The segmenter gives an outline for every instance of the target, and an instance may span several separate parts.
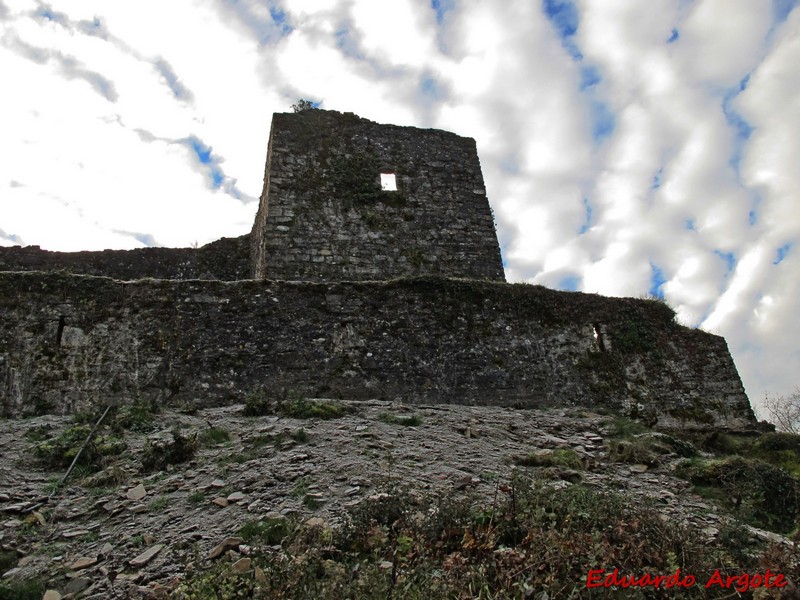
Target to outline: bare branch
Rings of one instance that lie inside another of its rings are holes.
[[[763,404],[768,420],[774,423],[779,430],[796,434],[800,434],[800,386],[792,394],[784,396],[766,395]]]

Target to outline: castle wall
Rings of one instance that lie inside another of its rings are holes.
[[[46,251],[37,246],[25,246],[0,247],[0,271],[64,271],[70,273],[110,277],[122,280],[132,280],[145,278],[166,279],[205,279],[236,280],[249,278],[251,270],[249,234],[236,238],[223,238],[198,248],[145,248],[129,250],[116,250],[65,252]]]
[[[255,278],[314,281],[335,280],[383,280],[397,277],[430,274],[500,281],[504,280],[502,262],[474,141],[448,132],[378,124],[345,112],[310,110],[295,114],[273,115],[263,193],[251,237]],[[394,174],[398,191],[382,191],[380,173]]]
[[[552,291],[538,286],[431,278],[375,282],[317,283],[266,281],[123,281],[61,273],[0,273],[0,415],[16,416],[38,412],[68,412],[141,399],[169,405],[192,403],[205,406],[241,402],[250,394],[397,399],[409,402],[478,404],[526,407],[585,405],[656,420],[662,425],[750,426],[755,420],[723,338],[674,324],[672,310],[657,301],[607,298],[595,295]]]

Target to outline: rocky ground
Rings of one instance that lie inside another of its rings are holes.
[[[55,485],[64,472],[45,471],[33,456],[30,432],[48,430],[54,435],[71,425],[70,417],[48,416],[0,422],[0,549],[15,560],[7,566],[4,578],[35,577],[48,583],[50,598],[165,598],[188,569],[202,567],[228,552],[248,553],[248,546],[235,538],[242,525],[270,517],[292,516],[335,527],[344,511],[400,482],[420,494],[450,491],[473,495],[477,503],[491,504],[517,468],[562,487],[581,481],[585,485],[655,500],[666,520],[688,523],[713,539],[725,518],[671,472],[681,459],[676,453],[663,456],[658,466],[616,463],[609,460],[607,444],[612,418],[583,410],[523,410],[445,405],[411,407],[388,402],[352,402],[355,412],[338,419],[298,419],[275,416],[246,417],[239,406],[203,410],[193,414],[159,413],[151,431],[125,432],[129,451],[98,475],[76,474],[59,490]],[[152,473],[142,471],[139,459],[147,439],[169,439],[175,426],[188,436],[197,431],[202,442],[193,460]],[[531,456],[541,459],[568,447],[580,458],[580,465],[523,466]],[[417,425],[403,424],[400,419],[414,415],[420,419]],[[753,531],[762,537],[775,535]]]

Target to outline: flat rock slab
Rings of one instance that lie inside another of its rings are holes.
[[[74,570],[79,570],[87,568],[97,564],[98,560],[96,557],[82,557],[68,564],[67,567]]]
[[[90,534],[89,530],[82,529],[80,530],[74,530],[61,533],[63,538],[67,539],[84,536]]]
[[[250,570],[251,562],[251,558],[242,558],[237,561],[231,566],[231,570],[235,573],[243,574]]]
[[[77,594],[85,590],[92,584],[92,580],[88,578],[84,577],[78,577],[73,579],[66,585],[65,590],[65,595],[73,595],[68,597],[72,597]]]
[[[144,566],[148,563],[164,548],[164,544],[158,544],[149,548],[133,559],[128,564],[133,568],[139,568]]]
[[[138,485],[129,489],[126,494],[126,497],[130,500],[134,501],[138,501],[144,498],[148,493],[142,483]]]
[[[243,543],[243,539],[239,538],[231,537],[225,539],[216,546],[209,552],[208,557],[210,559],[214,559],[220,556],[229,549],[238,548]]]

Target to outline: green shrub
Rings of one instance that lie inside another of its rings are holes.
[[[295,113],[303,112],[314,109],[314,103],[311,101],[306,99],[298,98],[296,102],[291,105],[291,110]]]
[[[404,426],[419,426],[422,422],[422,418],[416,414],[408,416],[400,416],[389,413],[381,413],[378,419],[388,424],[394,424]]]
[[[310,437],[303,427],[293,431],[286,429],[275,434],[263,434],[254,436],[247,441],[248,446],[253,449],[267,445],[271,445],[279,449],[287,441],[291,440],[299,444],[307,443]],[[258,455],[253,455],[254,459]]]
[[[795,477],[800,477],[800,435],[782,432],[772,432],[764,434],[753,443],[751,450],[751,455],[786,470]]]
[[[258,544],[270,546],[280,544],[296,528],[297,524],[285,518],[268,518],[262,521],[254,521],[246,523],[239,528],[238,534],[247,544]]]
[[[610,459],[615,462],[633,464],[642,464],[654,466],[660,463],[660,455],[670,451],[648,440],[636,440],[611,440],[606,443],[606,446]]]
[[[159,426],[155,419],[160,410],[156,404],[143,401],[137,401],[118,408],[111,421],[111,428],[115,431],[119,432],[126,431],[132,431],[146,433],[154,430]]]
[[[530,454],[526,456],[516,458],[515,463],[522,466],[545,467],[559,467],[577,470],[586,470],[586,465],[585,461],[575,450],[569,449],[556,449],[551,452],[546,452],[538,454]]]
[[[688,458],[697,454],[696,449],[689,443],[662,433],[648,432],[624,439],[610,440],[605,443],[610,459],[615,462],[634,464],[644,464],[652,466],[660,464],[664,455],[675,454]]]
[[[277,410],[284,416],[293,418],[302,419],[316,418],[323,419],[330,419],[339,418],[353,411],[343,404],[338,402],[323,400],[296,399],[294,400],[288,400],[280,403]]]
[[[68,428],[56,437],[40,442],[33,447],[34,457],[46,468],[53,470],[66,469],[70,465],[84,443],[91,429],[88,425],[75,425]],[[110,457],[119,455],[127,450],[127,446],[121,439],[108,435],[102,435],[96,434],[86,445],[81,453],[76,466],[81,466],[90,471],[96,471],[102,469],[107,463]]]
[[[340,402],[324,400],[313,400],[300,397],[295,394],[290,394],[286,397],[275,400],[258,393],[251,393],[246,397],[243,412],[244,416],[260,416],[277,414],[287,417],[302,419],[316,418],[325,419],[332,419],[341,417],[354,411]]]
[[[785,470],[758,459],[749,459],[737,456],[731,458],[710,460],[692,459],[680,465],[675,473],[696,485],[698,490],[718,501],[745,521],[756,526],[781,533],[791,532],[795,528],[800,517],[800,482]]]
[[[800,454],[800,435],[786,432],[769,432],[761,435],[755,443],[755,447],[766,452],[792,451]]]
[[[47,440],[51,437],[52,426],[48,424],[43,424],[31,428],[25,432],[24,437],[34,442],[39,442]]]
[[[15,550],[10,550],[0,549],[0,574],[4,573],[14,567],[17,563],[17,554]]]
[[[702,439],[700,445],[703,450],[716,454],[730,456],[747,452],[752,445],[752,441],[733,436],[729,433],[722,431],[714,431]]]
[[[148,505],[148,510],[153,512],[160,511],[164,509],[170,505],[170,499],[164,495],[160,497],[152,500]]]
[[[45,591],[45,584],[41,581],[30,579],[24,580],[8,580],[0,582],[0,600],[41,600]]]
[[[203,430],[200,436],[200,442],[206,446],[211,446],[224,443],[230,441],[230,434],[225,428],[210,427],[207,429]]]
[[[148,471],[156,471],[165,469],[167,465],[182,463],[192,458],[197,450],[197,433],[186,436],[182,435],[176,428],[171,431],[172,439],[167,441],[147,440],[143,449],[141,461],[143,470]]]
[[[665,523],[651,505],[612,493],[598,493],[578,485],[558,490],[535,483],[516,474],[491,506],[473,506],[467,497],[448,495],[423,500],[396,489],[372,495],[350,510],[341,528],[330,532],[275,520],[245,524],[238,533],[253,545],[251,571],[240,576],[230,570],[230,561],[223,558],[208,570],[188,572],[173,597],[188,600],[227,598],[355,598],[366,600],[405,599],[409,600],[474,598],[488,600],[552,597],[642,598],[642,590],[601,590],[599,594],[586,594],[587,569],[618,567],[622,575],[691,573],[701,582],[718,567],[730,575],[771,569],[795,580],[800,570],[792,549],[776,545],[765,550],[740,527],[721,527],[719,542],[710,542],[696,530],[675,522]],[[658,598],[712,598],[702,584],[685,589],[659,589]]]
[[[256,392],[252,392],[245,397],[243,412],[244,416],[263,416],[275,414],[275,402],[262,393]]]
[[[292,440],[298,443],[306,443],[309,441],[309,437],[306,431],[302,427],[290,433],[289,436]]]
[[[627,439],[639,434],[647,432],[649,430],[646,426],[639,422],[626,417],[618,417],[610,421],[608,435],[614,438],[618,438]]]

